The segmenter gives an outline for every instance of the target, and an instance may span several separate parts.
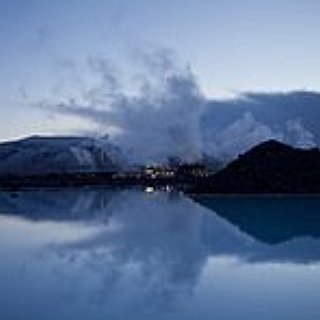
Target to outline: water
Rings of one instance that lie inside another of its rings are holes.
[[[0,320],[115,319],[227,319],[320,320],[320,212],[320,199],[314,198],[271,199],[263,198],[203,198],[196,202],[182,195],[171,193],[145,193],[138,191],[85,190],[35,191],[8,193],[0,191]]]

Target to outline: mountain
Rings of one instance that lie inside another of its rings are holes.
[[[36,174],[57,173],[81,172],[104,171],[112,171],[118,169],[124,165],[124,161],[119,149],[111,143],[105,138],[71,137],[48,137],[35,136],[24,139],[0,144],[0,175],[12,175],[19,176]]]
[[[295,148],[274,140],[271,140],[258,145],[239,157],[217,173],[198,183],[190,188],[189,192],[194,193],[246,193],[250,194],[255,193],[320,193],[320,152],[318,148],[308,149],[301,149]]]

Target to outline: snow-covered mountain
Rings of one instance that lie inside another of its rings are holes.
[[[109,171],[121,169],[125,164],[124,158],[119,149],[106,138],[70,137],[48,137],[34,136],[24,139],[0,144],[0,175],[17,175],[36,174],[64,172],[72,172]]]

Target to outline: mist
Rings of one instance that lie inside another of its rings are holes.
[[[200,90],[195,77],[189,67],[182,67],[171,58],[168,53],[160,52],[153,56],[138,57],[142,62],[144,73],[135,73],[131,78],[131,87],[125,86],[124,82],[119,79],[121,73],[108,67],[111,63],[105,60],[91,60],[94,70],[100,77],[100,83],[95,87],[82,92],[81,103],[73,99],[52,106],[57,112],[70,115],[74,115],[88,120],[98,128],[97,134],[106,136],[114,143],[119,146],[128,157],[131,162],[156,163],[162,163],[171,158],[178,158],[190,163],[202,159],[203,150],[200,123],[201,114],[205,109],[206,99]]]
[[[214,99],[205,95],[198,84],[197,78],[190,66],[181,64],[165,50],[152,55],[139,56],[138,70],[125,79],[120,76],[125,73],[115,68],[113,62],[102,58],[90,59],[88,65],[98,78],[94,86],[83,89],[78,100],[71,96],[68,100],[49,106],[56,112],[75,116],[90,121],[97,135],[106,137],[121,148],[131,162],[138,163],[162,163],[171,158],[178,158],[187,162],[200,161],[204,156],[227,162],[257,144],[270,139],[275,139],[302,148],[310,148],[319,144],[320,134],[317,120],[320,116],[320,93],[304,91],[252,93],[243,93],[231,99]]]

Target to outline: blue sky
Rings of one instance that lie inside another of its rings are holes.
[[[209,97],[222,97],[242,91],[288,91],[297,89],[320,90],[319,74],[320,66],[320,43],[319,39],[320,23],[320,1],[315,0],[163,0],[22,0],[0,0],[0,37],[1,41],[0,60],[0,95],[1,101],[0,140],[9,139],[37,133],[69,132],[79,128],[87,128],[88,124],[79,119],[45,112],[31,106],[35,101],[76,94],[79,89],[78,77],[90,79],[88,71],[81,72],[81,67],[91,57],[105,57],[123,65],[131,65],[134,54],[152,48],[170,48],[181,61],[190,65],[203,92]],[[75,75],[75,64],[78,68]]]

